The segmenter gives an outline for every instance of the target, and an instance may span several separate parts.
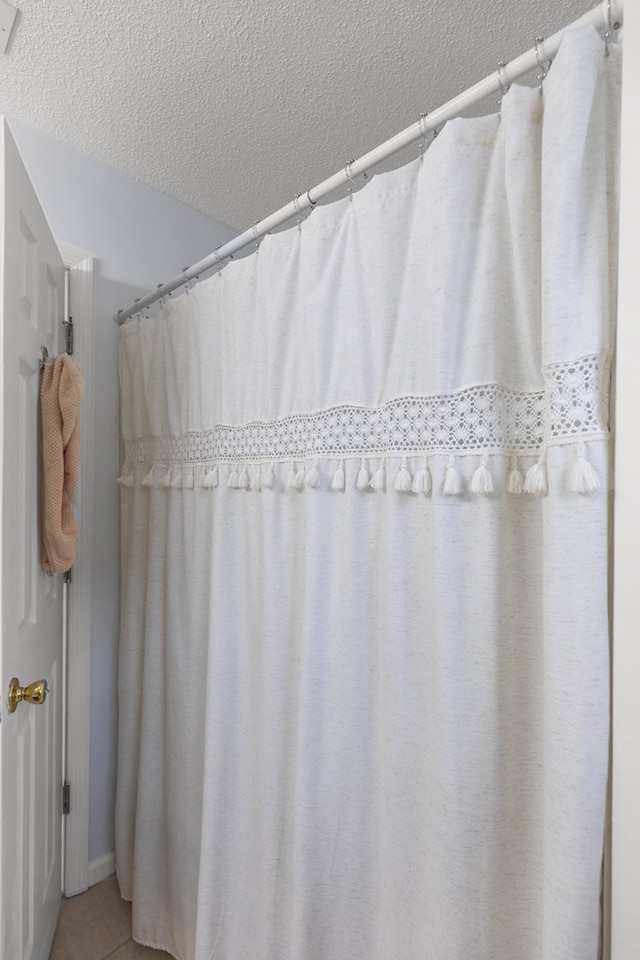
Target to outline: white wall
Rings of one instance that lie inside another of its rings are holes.
[[[196,262],[234,235],[235,231],[127,177],[10,116],[10,126],[56,238],[83,249],[97,258],[96,294],[95,373],[94,557],[91,705],[91,761],[89,858],[94,859],[113,850],[113,814],[115,777],[118,556],[118,489],[115,483],[119,460],[118,421],[117,327],[112,318],[119,308],[128,307],[134,299],[177,274],[183,266]]]

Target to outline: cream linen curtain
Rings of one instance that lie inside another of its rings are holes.
[[[184,960],[596,960],[608,738],[608,632],[607,609],[608,397],[615,291],[616,187],[620,50],[584,28],[567,33],[543,89],[513,87],[504,99],[501,116],[451,121],[422,158],[373,179],[359,194],[315,210],[301,226],[265,238],[258,250],[165,306],[159,317],[127,324],[120,341],[122,408],[122,578],[117,865],[121,891],[133,901],[134,937]]]

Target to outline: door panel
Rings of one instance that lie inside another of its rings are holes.
[[[48,960],[61,897],[61,736],[62,592],[59,575],[48,578],[40,568],[38,550],[38,460],[39,360],[43,346],[53,355],[61,350],[64,303],[64,270],[61,258],[5,120],[0,120],[1,253],[1,361],[0,422],[2,446],[1,492],[0,613],[1,627],[0,686],[2,715],[0,725],[1,822],[0,835],[0,896],[2,904],[0,960]],[[43,705],[20,703],[14,713],[7,712],[7,697],[10,680],[16,676],[22,686],[44,677],[50,690]]]

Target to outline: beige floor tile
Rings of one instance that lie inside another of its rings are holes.
[[[91,888],[85,893],[64,901],[62,907],[51,953],[50,960],[99,960],[110,955],[131,938],[131,905],[121,899],[116,879],[111,878]]]
[[[170,954],[163,951],[152,949],[130,940],[111,955],[109,956],[108,960],[173,960]]]

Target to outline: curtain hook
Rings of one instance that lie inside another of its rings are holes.
[[[421,112],[419,116],[419,131],[420,141],[418,145],[419,147],[419,157],[420,161],[423,161],[427,131],[423,129],[424,120],[428,116],[428,112]]]
[[[354,188],[357,188],[357,185],[351,174],[351,166],[355,161],[355,157],[350,160],[346,162],[345,169],[345,173],[349,181],[353,184],[353,188],[352,187],[347,188],[347,192],[349,200],[352,201],[353,189]]]
[[[543,82],[547,75],[549,67],[545,68],[544,61],[541,60],[540,51],[540,47],[544,41],[544,37],[535,37],[535,49],[536,61],[538,66],[539,72],[536,78],[538,82],[538,87],[541,95],[543,91]],[[546,62],[550,64],[551,60]]]
[[[251,229],[254,235],[255,241],[255,249],[258,253],[260,246],[260,242],[261,238],[258,232],[257,228],[259,221],[257,220],[253,222]]]
[[[507,64],[503,61],[498,61],[497,68],[498,66],[497,72],[498,80],[501,92],[501,96],[498,102],[498,114],[501,120],[501,116],[502,102],[504,97],[508,91],[510,86],[509,84],[505,85],[503,78],[503,72]]]
[[[310,194],[310,190],[306,190],[306,196],[309,203],[311,207],[315,207],[317,203],[317,201],[312,200]]]
[[[613,18],[611,4],[611,0],[607,0],[606,12],[607,16],[607,27],[603,37],[605,44],[605,56],[609,56],[610,52],[610,43],[613,38],[612,35],[620,29],[620,21],[613,21]]]
[[[188,265],[182,268],[182,273],[184,280],[185,292],[189,295],[191,287],[191,282],[187,276],[187,272],[189,269]]]
[[[294,195],[293,203],[296,211],[297,217],[296,222],[299,230],[301,230],[302,216],[299,205],[299,201],[302,194],[298,193]]]

